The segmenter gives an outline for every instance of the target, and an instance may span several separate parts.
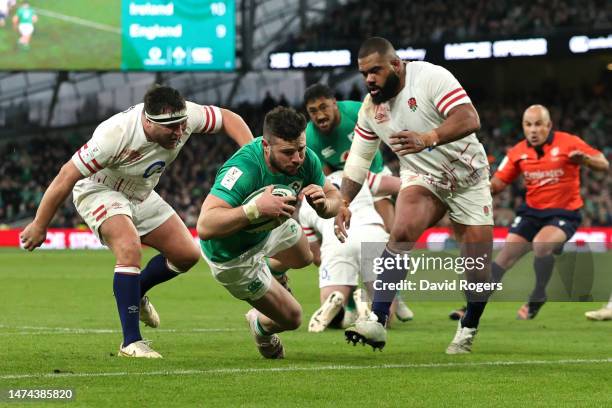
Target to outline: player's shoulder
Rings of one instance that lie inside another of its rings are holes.
[[[407,64],[408,70],[410,75],[427,77],[428,76],[439,76],[447,73],[449,71],[442,66],[434,64],[429,62],[423,61],[412,61]]]
[[[344,101],[337,101],[337,103],[338,107],[341,112],[358,112],[362,105],[362,102],[358,101],[346,100],[342,100]]]
[[[563,145],[572,144],[578,141],[583,141],[581,140],[583,139],[576,135],[567,132],[559,131],[554,131],[553,136],[554,138],[553,143]]]
[[[106,139],[111,139],[115,142],[121,140],[128,141],[133,135],[139,123],[139,118],[142,113],[144,104],[138,104],[131,107],[110,117],[98,125],[95,131],[95,134],[102,136]]]
[[[525,138],[514,145],[507,151],[507,155],[509,159],[515,161],[522,155],[527,154],[529,147]]]

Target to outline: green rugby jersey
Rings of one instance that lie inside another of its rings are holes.
[[[315,152],[323,164],[327,164],[334,170],[343,170],[352,143],[354,130],[357,121],[359,109],[361,108],[361,102],[347,101],[338,101],[337,103],[340,114],[340,122],[329,134],[325,134],[320,131],[311,120],[308,122],[306,130],[307,146]],[[382,155],[380,151],[378,151],[371,165],[370,170],[374,173],[378,173],[382,170],[384,165]]]
[[[30,7],[26,7],[22,6],[17,10],[16,14],[19,20],[20,25],[21,24],[32,24],[35,14],[34,10]]]
[[[325,179],[320,162],[315,153],[307,147],[304,162],[296,175],[292,176],[281,173],[273,173],[266,164],[263,150],[262,137],[258,137],[253,141],[239,149],[218,171],[210,193],[223,200],[235,208],[241,206],[244,200],[253,192],[263,187],[273,184],[283,184],[292,188],[295,192],[296,196],[302,188],[311,184],[324,185]],[[257,233],[247,232],[243,230],[226,237],[200,241],[201,248],[210,261],[222,263],[234,259],[267,238],[271,231]]]

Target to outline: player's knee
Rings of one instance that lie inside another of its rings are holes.
[[[416,242],[424,230],[421,224],[415,220],[407,220],[400,223],[395,223],[391,233],[391,241],[398,242],[407,242],[411,243]]]
[[[552,255],[556,246],[555,244],[550,243],[546,243],[534,241],[533,246],[533,248],[534,256],[539,257],[544,257]]]
[[[117,260],[117,264],[132,265],[140,265],[141,261],[141,244],[139,240],[127,240],[120,243],[116,243],[113,247],[113,251]]]

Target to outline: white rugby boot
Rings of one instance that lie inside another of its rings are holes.
[[[459,354],[466,354],[471,353],[473,341],[476,334],[478,330],[474,328],[461,327],[461,322],[459,322],[457,330],[455,336],[446,350],[446,354],[452,355]]]
[[[324,331],[341,309],[344,301],[344,295],[338,291],[334,291],[328,296],[319,309],[317,309],[311,318],[308,327],[308,332],[317,333]]]
[[[259,352],[264,358],[271,359],[284,359],[284,349],[280,337],[276,334],[266,336],[258,335],[256,329],[258,312],[254,307],[247,312],[245,317],[249,325],[250,331],[254,339]]]
[[[145,325],[150,327],[155,328],[159,327],[160,321],[159,315],[147,296],[146,295],[141,298],[140,302],[139,313],[139,318]]]
[[[345,337],[348,343],[352,343],[355,345],[360,342],[364,345],[367,344],[372,346],[373,350],[379,349],[382,351],[386,343],[386,330],[381,323],[378,322],[375,315],[371,314],[368,319],[358,319],[355,324],[345,330]]]
[[[601,321],[612,320],[612,309],[610,308],[605,307],[597,310],[585,312],[585,317],[589,320],[597,321]]]
[[[124,347],[121,345],[117,356],[125,357],[140,358],[162,358],[162,355],[157,352],[150,347],[151,341],[147,340],[139,340],[128,345]]]

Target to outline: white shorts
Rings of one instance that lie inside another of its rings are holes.
[[[101,184],[95,188],[89,186],[85,189],[77,183],[73,191],[73,202],[78,212],[98,238],[103,242],[102,238],[99,233],[99,228],[105,220],[115,215],[123,214],[130,217],[140,237],[147,234],[161,225],[175,213],[174,209],[168,204],[154,191],[141,203],[137,204],[133,203],[123,194]]]
[[[242,300],[256,300],[262,297],[270,288],[272,276],[264,257],[269,257],[293,246],[299,241],[303,232],[298,223],[293,219],[289,219],[271,232],[268,238],[235,259],[227,262],[219,263],[209,260],[202,251],[203,256],[210,267],[213,277],[220,283],[235,297]]]
[[[376,202],[387,199],[389,200],[393,199],[391,195],[382,196],[378,196],[372,195],[374,203],[375,202]],[[393,174],[389,167],[385,165],[380,173],[378,173],[379,175],[392,176]]]
[[[22,23],[18,25],[18,27],[19,33],[23,36],[29,36],[33,33],[34,29],[34,25],[30,23]]]
[[[467,187],[460,187],[452,190],[438,186],[429,179],[420,174],[414,173],[408,170],[400,170],[400,177],[402,182],[401,189],[415,185],[421,186],[429,190],[441,200],[449,208],[449,216],[451,220],[459,224],[466,225],[493,225],[492,197],[490,191],[490,182],[487,178],[480,180],[477,184]]]
[[[353,226],[348,230],[348,239],[345,243],[335,242],[321,247],[321,265],[319,268],[319,287],[322,288],[328,286],[357,286],[359,282],[362,244],[366,242],[387,242],[389,237],[383,226],[379,224],[375,225],[371,224],[369,225]],[[361,277],[363,282],[371,282],[375,280],[377,275],[369,268],[365,268]]]

